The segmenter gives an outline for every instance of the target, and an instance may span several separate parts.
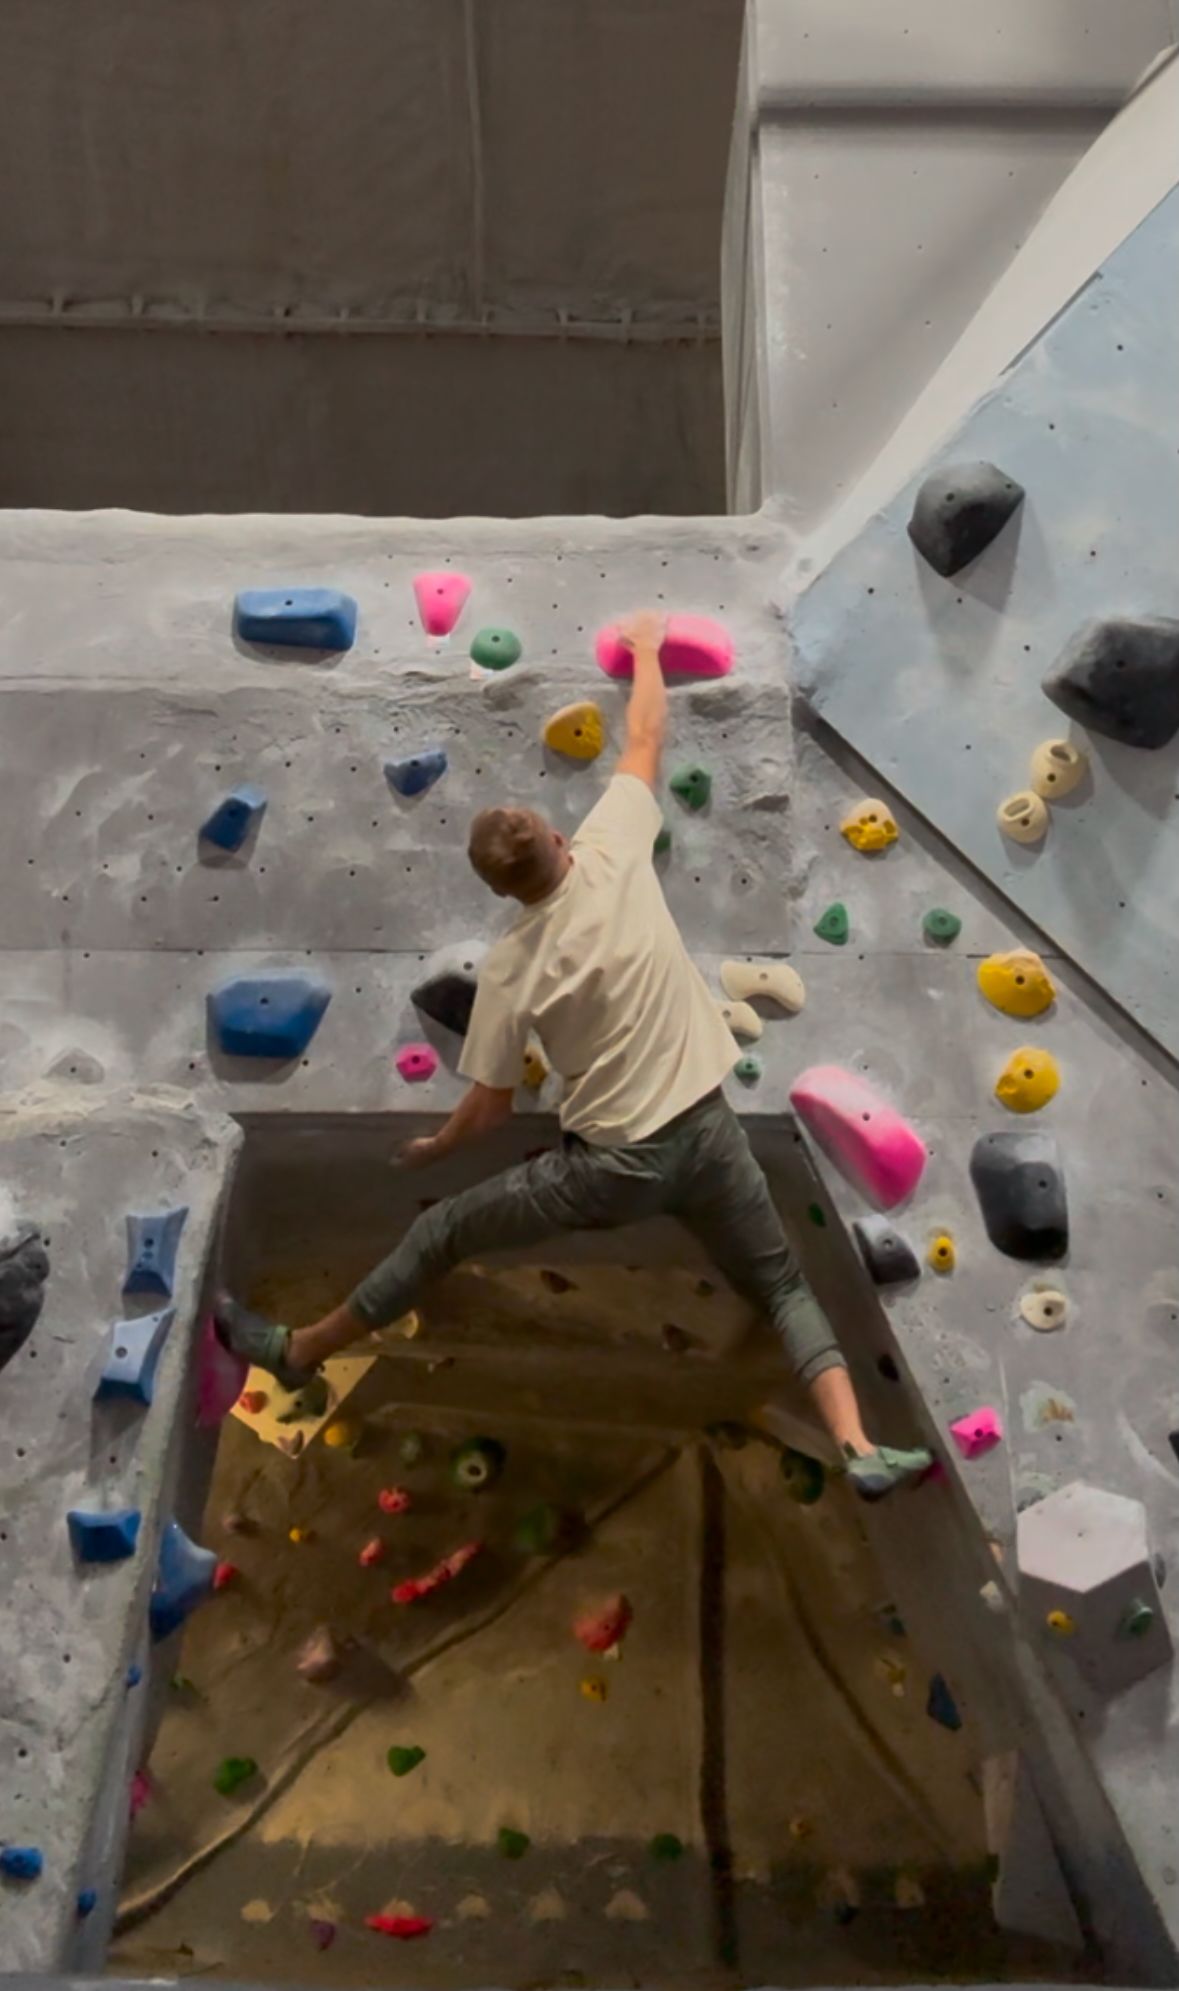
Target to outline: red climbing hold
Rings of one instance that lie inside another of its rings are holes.
[[[146,1771],[140,1769],[135,1772],[131,1781],[129,1795],[130,1816],[133,1821],[138,1814],[151,1799],[153,1794],[152,1786]]]
[[[423,1576],[405,1580],[391,1590],[391,1602],[401,1605],[413,1603],[433,1593],[457,1576],[483,1549],[483,1541],[474,1541],[464,1545],[442,1560]]]
[[[386,1515],[395,1516],[407,1512],[413,1504],[411,1493],[402,1486],[381,1490],[378,1496],[378,1506]]]
[[[236,1565],[227,1560],[217,1562],[213,1576],[213,1591],[222,1591],[230,1587],[235,1581],[240,1573]]]
[[[921,1177],[927,1157],[926,1146],[901,1115],[860,1076],[834,1065],[811,1067],[800,1075],[790,1090],[789,1098],[799,1117],[848,1177],[881,1208],[892,1208],[912,1192]]]
[[[434,1924],[433,1919],[417,1916],[379,1914],[365,1917],[365,1926],[379,1933],[403,1941],[424,1937],[432,1931]]]
[[[366,1568],[374,1567],[383,1560],[386,1552],[385,1545],[379,1538],[372,1538],[361,1549],[358,1556],[359,1565]]]
[[[238,1400],[238,1406],[249,1415],[258,1415],[266,1408],[269,1401],[268,1393],[262,1389],[244,1390]]]
[[[660,649],[660,662],[665,674],[709,678],[721,677],[729,673],[733,665],[733,643],[727,632],[716,622],[696,615],[674,614],[669,616]],[[621,637],[621,625],[616,623],[605,626],[596,637],[595,652],[600,669],[613,678],[630,678],[633,674],[633,652]]]
[[[465,574],[447,571],[422,572],[414,577],[413,585],[419,613],[426,633],[432,636],[445,636],[453,630],[471,592],[471,582]]]
[[[574,1621],[573,1630],[575,1636],[585,1649],[594,1653],[605,1653],[620,1644],[633,1619],[633,1610],[627,1598],[619,1593],[602,1604],[582,1614]]]

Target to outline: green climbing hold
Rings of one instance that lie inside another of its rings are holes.
[[[244,1783],[257,1773],[258,1763],[252,1758],[227,1757],[219,1766],[213,1778],[214,1787],[222,1796],[230,1796]]]
[[[944,908],[936,907],[931,909],[925,914],[923,922],[923,932],[926,940],[939,945],[947,945],[960,934],[962,922],[958,916]]]
[[[394,1777],[401,1778],[412,1772],[425,1758],[426,1751],[418,1746],[393,1745],[387,1752],[387,1764]]]
[[[710,799],[712,783],[710,775],[697,764],[679,768],[670,778],[669,787],[690,810],[697,811],[703,809]]]
[[[791,1497],[798,1505],[809,1506],[815,1504],[824,1492],[826,1475],[821,1462],[791,1448],[784,1448],[780,1460],[780,1469]]]
[[[672,841],[672,833],[665,818],[654,840],[653,847],[653,855],[660,855],[670,849]]]
[[[514,1545],[521,1554],[538,1556],[550,1553],[560,1544],[564,1526],[562,1513],[549,1503],[543,1502],[522,1515],[515,1528]]]
[[[527,1851],[531,1843],[529,1836],[525,1833],[506,1827],[501,1827],[497,1836],[497,1844],[500,1854],[505,1858],[515,1860],[522,1858]]]
[[[450,1457],[450,1472],[453,1482],[463,1490],[475,1492],[484,1490],[496,1481],[503,1471],[507,1456],[505,1447],[493,1438],[476,1437],[457,1447]]]
[[[413,1466],[421,1462],[426,1450],[426,1441],[420,1432],[408,1432],[401,1438],[398,1449],[401,1462],[408,1466]]]
[[[1127,1608],[1119,1622],[1118,1633],[1119,1637],[1137,1639],[1145,1637],[1150,1631],[1154,1623],[1155,1615],[1153,1608],[1142,1599],[1135,1599]]]
[[[833,945],[842,946],[847,943],[850,931],[849,918],[844,902],[833,902],[824,912],[813,928],[814,933],[820,938]]]
[[[741,1082],[748,1085],[756,1083],[762,1075],[762,1063],[756,1055],[747,1053],[737,1060],[733,1067],[734,1076]]]
[[[807,1213],[810,1221],[816,1228],[826,1228],[826,1216],[821,1206],[816,1203],[810,1203]]]
[[[683,1856],[685,1849],[683,1843],[678,1836],[672,1833],[658,1833],[649,1841],[649,1853],[653,1859],[663,1862],[675,1862]]]
[[[475,634],[470,647],[470,656],[475,663],[485,669],[501,670],[513,665],[519,658],[522,652],[521,640],[510,629],[489,626],[481,629]]]

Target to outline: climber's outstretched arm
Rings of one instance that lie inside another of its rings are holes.
[[[618,765],[618,772],[635,775],[654,789],[657,782],[667,725],[667,695],[659,660],[659,650],[665,631],[665,618],[652,612],[634,616],[621,630],[622,639],[634,653],[633,687],[626,714],[626,744]]]

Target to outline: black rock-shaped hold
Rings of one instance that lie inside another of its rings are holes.
[[[853,1223],[853,1230],[867,1269],[875,1283],[882,1286],[920,1278],[920,1264],[910,1244],[884,1216],[870,1215]]]
[[[17,1354],[33,1330],[42,1308],[45,1282],[49,1272],[49,1257],[37,1235],[26,1231],[0,1239],[0,1371]]]
[[[450,1030],[459,1037],[464,1037],[469,1025],[477,987],[476,976],[457,970],[440,973],[426,980],[411,992],[411,1000],[422,1015]]]
[[[1051,1136],[1037,1132],[1012,1131],[984,1135],[975,1142],[970,1161],[971,1176],[990,1241],[1003,1253],[1018,1260],[1053,1261],[1063,1258],[1068,1246],[1068,1221],[1065,1182],[1056,1142]]]
[[[1074,634],[1041,684],[1044,692],[1065,714],[1091,731],[1137,748],[1156,749],[1166,745],[1179,729],[1179,620],[1160,617],[1117,617],[1087,622]]]
[[[907,530],[918,551],[941,576],[950,577],[984,552],[1025,498],[1024,487],[988,461],[950,464],[930,474],[919,488]]]

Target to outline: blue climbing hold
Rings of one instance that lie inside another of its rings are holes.
[[[72,1547],[79,1561],[86,1563],[111,1563],[129,1558],[135,1551],[141,1523],[141,1514],[136,1508],[101,1512],[67,1511],[67,1523]]]
[[[153,1639],[163,1639],[185,1622],[188,1617],[211,1593],[218,1559],[214,1553],[194,1543],[174,1520],[165,1529],[161,1539],[156,1579],[149,1605],[149,1622]]]
[[[97,1892],[94,1888],[85,1888],[78,1893],[76,1903],[76,1912],[79,1918],[84,1919],[92,1913],[97,1904],[98,1897]]]
[[[425,792],[448,770],[448,759],[444,750],[436,748],[426,750],[415,756],[385,763],[384,772],[390,787],[402,797],[410,798]]]
[[[112,1328],[106,1363],[94,1393],[96,1399],[128,1398],[147,1406],[152,1402],[156,1369],[167,1335],[175,1316],[174,1309],[170,1307],[138,1319],[117,1321]]]
[[[128,1237],[128,1268],[123,1285],[124,1294],[145,1293],[170,1298],[173,1292],[179,1242],[188,1213],[187,1205],[153,1214],[128,1214],[126,1221]]]
[[[10,1878],[26,1881],[35,1880],[41,1876],[44,1863],[40,1848],[8,1845],[0,1849],[0,1872]]]
[[[133,1662],[127,1668],[125,1679],[125,1687],[132,1690],[141,1683],[143,1675],[141,1667]]]
[[[925,1711],[930,1718],[948,1730],[957,1732],[962,1726],[962,1720],[954,1698],[943,1676],[939,1673],[931,1677]]]
[[[329,987],[302,972],[235,977],[214,990],[209,999],[212,1026],[219,1048],[227,1055],[288,1061],[300,1057],[311,1041],[331,999]]]
[[[243,785],[232,791],[221,801],[200,828],[199,836],[202,840],[228,852],[238,852],[267,807],[267,797],[263,789],[250,785]]]
[[[290,587],[239,591],[235,603],[235,630],[240,639],[262,645],[338,651],[350,650],[356,636],[357,604],[351,596],[329,588]]]

